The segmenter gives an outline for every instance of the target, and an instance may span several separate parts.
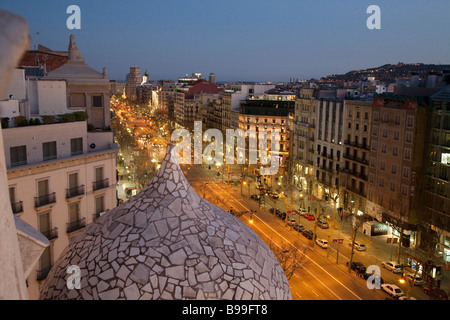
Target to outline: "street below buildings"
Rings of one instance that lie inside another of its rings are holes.
[[[391,297],[380,289],[368,289],[366,280],[356,275],[354,271],[349,273],[346,264],[349,260],[351,249],[349,245],[350,239],[350,222],[344,222],[335,229],[324,229],[316,228],[317,238],[327,240],[331,244],[329,250],[323,249],[306,238],[274,214],[269,212],[269,208],[274,207],[276,203],[269,197],[265,196],[265,203],[260,207],[257,201],[250,199],[250,195],[256,193],[255,183],[248,179],[249,184],[236,186],[232,183],[226,183],[227,177],[221,174],[217,175],[215,168],[209,169],[207,165],[182,165],[185,176],[200,196],[227,211],[231,210],[236,215],[240,215],[240,219],[250,227],[267,243],[271,242],[280,246],[284,244],[300,247],[302,251],[306,245],[305,257],[301,268],[297,270],[289,281],[293,299],[302,300],[381,300]],[[401,276],[390,272],[381,267],[381,262],[390,260],[391,252],[386,244],[382,249],[373,240],[371,244],[365,241],[368,247],[367,251],[355,251],[353,261],[361,262],[367,267],[371,265],[379,266],[383,282],[397,284],[406,295],[409,285],[401,285],[399,281]],[[420,287],[412,287],[409,294],[417,299],[429,299]],[[307,229],[314,230],[314,222],[297,215],[293,217]],[[280,198],[276,204],[281,211],[285,211],[286,207],[285,200]],[[331,239],[343,239],[343,244],[334,243]],[[255,212],[250,223],[251,211]],[[363,235],[359,234],[357,241]],[[297,209],[299,205],[292,205]]]

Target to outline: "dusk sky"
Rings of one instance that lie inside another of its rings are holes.
[[[421,1],[417,0],[402,1],[358,0],[283,0],[279,1],[257,0],[201,0],[97,1],[0,0],[0,8],[15,13],[27,19],[33,50],[37,43],[36,33],[39,32],[39,43],[54,50],[67,50],[70,34],[75,34],[75,41],[85,60],[90,66],[99,71],[106,66],[109,79],[124,80],[130,66],[135,65],[149,72],[150,80],[173,79],[195,72],[201,72],[206,79],[209,73],[214,72],[218,81],[287,81],[291,78],[307,79],[399,62],[414,63],[450,64],[450,43],[448,33],[450,29],[450,0]],[[69,5],[78,5],[81,9],[81,30],[69,30],[66,26],[67,15],[66,10]],[[370,15],[365,12],[370,5],[378,5],[381,10],[381,30],[369,30],[365,24]]]

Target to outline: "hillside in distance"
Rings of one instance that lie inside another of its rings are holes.
[[[368,77],[375,77],[376,80],[389,83],[393,82],[397,79],[408,78],[413,74],[418,74],[423,80],[430,72],[440,74],[444,70],[450,70],[450,64],[438,64],[440,65],[432,64],[425,64],[421,63],[407,64],[400,62],[396,64],[388,64],[378,67],[347,72],[346,74],[325,76],[320,79],[321,82],[331,82],[339,84],[343,84],[345,82],[358,81]]]

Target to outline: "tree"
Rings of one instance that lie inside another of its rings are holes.
[[[281,244],[277,244],[271,240],[270,240],[268,244],[269,247],[272,251],[279,262],[285,273],[288,281],[290,280],[296,271],[304,267],[306,256],[306,251],[308,250],[308,246],[301,244],[298,242],[294,242],[294,244],[290,244],[283,241]]]
[[[351,249],[351,253],[349,262],[348,267],[348,271],[350,274],[351,270],[351,266],[353,261],[354,249],[354,245],[357,233],[357,231],[361,225],[362,221],[362,217],[360,216],[353,215],[352,218],[352,228]]]

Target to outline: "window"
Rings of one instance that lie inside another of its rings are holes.
[[[401,116],[397,115],[395,117],[395,124],[398,125],[400,124],[400,117]]]
[[[26,147],[24,144],[23,146],[19,146],[13,147],[10,148],[10,153],[11,167],[27,164],[27,158]]]
[[[70,140],[71,142],[71,154],[72,156],[76,155],[83,154],[83,143],[82,138],[75,138]]]
[[[104,195],[95,198],[95,213],[98,214],[104,211]]]
[[[407,116],[406,122],[406,126],[409,127],[413,127],[414,123],[414,117],[412,115],[408,115],[410,116]]]
[[[382,131],[382,136],[385,138],[387,138],[387,128],[383,128]]]
[[[393,148],[393,155],[396,156],[398,155],[398,148],[399,147],[395,146]]]
[[[390,185],[390,191],[396,192],[395,191],[395,182],[391,182]]]
[[[372,134],[373,136],[377,136],[378,134],[378,128],[379,127],[375,126],[373,128]]]
[[[409,179],[407,178],[409,178],[409,174],[410,170],[409,167],[404,167],[403,170],[402,174],[403,178]]]
[[[380,170],[384,171],[385,169],[385,162],[386,161],[382,160],[380,162]]]
[[[42,144],[43,156],[43,161],[45,161],[55,159],[57,158],[56,141],[51,141],[53,142],[46,142]]]
[[[373,168],[375,168],[375,162],[376,162],[374,157],[371,157],[370,160],[370,166]]]
[[[386,153],[386,144],[383,143],[381,146],[381,151],[382,153]]]
[[[372,141],[371,151],[372,149],[372,151],[376,151],[377,149],[377,142],[376,141]]]
[[[92,107],[96,107],[101,108],[103,107],[103,96],[101,95],[96,95],[92,96]]]
[[[389,120],[389,114],[385,113],[383,116],[383,122],[387,123]]]
[[[69,205],[69,223],[77,222],[80,218],[79,203],[77,202]]]
[[[412,142],[412,132],[406,132],[405,135],[405,142],[410,143]]]
[[[404,159],[406,160],[410,160],[411,158],[411,149],[407,148],[405,148],[404,151]]]
[[[379,178],[379,185],[380,187],[384,187],[384,178]]]
[[[403,196],[407,196],[408,194],[408,186],[406,185],[402,185],[401,188],[401,195]]]
[[[396,174],[396,166],[397,165],[393,164],[391,166],[391,172],[392,174]]]
[[[373,119],[374,121],[378,121],[379,119],[379,112],[377,111],[378,112],[374,112],[373,115]]]
[[[394,131],[394,140],[399,140],[399,131]]]
[[[38,215],[38,223],[39,223],[38,227],[40,232],[44,234],[48,232],[51,228],[50,219],[50,211],[48,211]]]

